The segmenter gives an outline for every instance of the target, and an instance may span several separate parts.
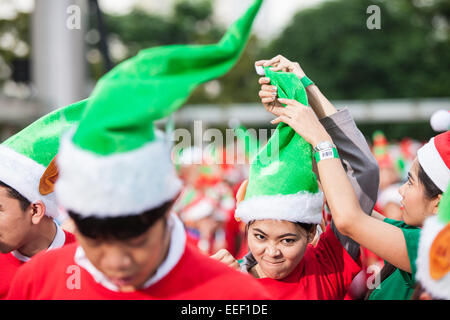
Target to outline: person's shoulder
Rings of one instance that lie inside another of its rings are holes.
[[[307,267],[315,269],[319,274],[321,269],[323,273],[328,273],[333,270],[342,269],[343,264],[349,265],[347,264],[349,263],[357,269],[357,264],[350,256],[342,244],[329,224],[324,232],[320,236],[320,238],[316,246],[309,244],[306,251],[303,259]]]
[[[77,246],[77,243],[72,243],[59,248],[47,251],[43,251],[37,254],[21,267],[21,273],[26,273],[31,270],[33,273],[40,272],[52,272],[56,269],[64,265],[70,264],[74,264],[74,257]]]
[[[190,246],[186,246],[185,259],[184,263],[189,264],[189,274],[191,279],[198,281],[199,284],[210,286],[215,289],[213,295],[227,296],[231,299],[270,299],[269,295],[258,281],[250,275],[233,269],[221,262],[217,261],[198,251]],[[181,266],[184,268],[188,268],[188,266]],[[219,299],[220,297],[215,297]]]
[[[323,250],[327,250],[327,248],[332,248],[328,250],[334,251],[338,248],[342,248],[342,245],[332,228],[330,223],[326,227],[324,232],[322,232],[316,246],[314,246],[310,244],[308,246],[310,252],[313,252],[317,254],[319,253],[323,253]]]
[[[22,263],[9,252],[10,253],[0,253],[0,265],[9,264],[20,266]]]
[[[402,229],[417,230],[420,232],[420,228],[416,226],[412,226],[405,223],[404,221],[391,219],[390,218],[386,218],[382,221],[384,222],[392,225]]]
[[[66,274],[69,266],[74,265],[74,256],[77,245],[74,242],[74,244],[61,247],[61,248],[41,252],[31,258],[31,260],[22,265],[18,270],[13,279],[8,298],[14,300],[31,299],[39,294],[44,287],[49,287],[53,290]]]

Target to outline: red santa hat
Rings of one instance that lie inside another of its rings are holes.
[[[450,177],[450,131],[447,131],[436,136],[430,139],[430,141],[418,150],[418,160],[425,172],[438,188],[444,192],[447,188]]]

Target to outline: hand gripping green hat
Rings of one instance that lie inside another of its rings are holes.
[[[247,223],[253,220],[273,219],[315,224],[321,223],[322,217],[323,193],[319,190],[316,176],[312,170],[312,156],[311,145],[307,142],[290,127],[284,123],[280,123],[267,143],[256,156],[250,166],[249,180],[244,200],[237,205],[235,217]],[[271,79],[271,84],[277,86],[279,98],[294,99],[303,104],[308,104],[305,88],[297,77],[293,73],[279,72],[274,72],[265,67],[265,75]]]
[[[55,187],[57,198],[62,206],[83,216],[112,217],[135,215],[159,206],[172,199],[180,192],[181,183],[176,174],[170,155],[170,144],[162,133],[155,129],[154,122],[171,114],[183,105],[193,90],[200,84],[223,75],[231,69],[240,56],[248,39],[253,21],[263,1],[256,0],[241,18],[236,21],[217,44],[207,45],[175,45],[152,48],[141,51],[138,55],[120,64],[100,79],[89,100],[85,114],[76,130],[63,137],[57,161],[59,172],[59,177]]]

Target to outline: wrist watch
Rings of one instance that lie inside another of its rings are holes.
[[[314,153],[327,149],[336,148],[336,147],[332,142],[328,141],[323,141],[319,143],[313,148],[313,153]]]
[[[334,144],[329,141],[323,141],[318,144],[318,145],[314,147],[313,151],[313,155],[316,162],[317,163],[322,160],[335,158],[339,158],[339,156],[336,148]]]

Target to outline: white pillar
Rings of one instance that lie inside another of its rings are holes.
[[[86,78],[86,65],[85,58],[84,37],[87,27],[87,13],[88,8],[86,0],[35,0],[35,7],[32,17],[32,77],[34,89],[40,101],[49,111],[87,97]]]

